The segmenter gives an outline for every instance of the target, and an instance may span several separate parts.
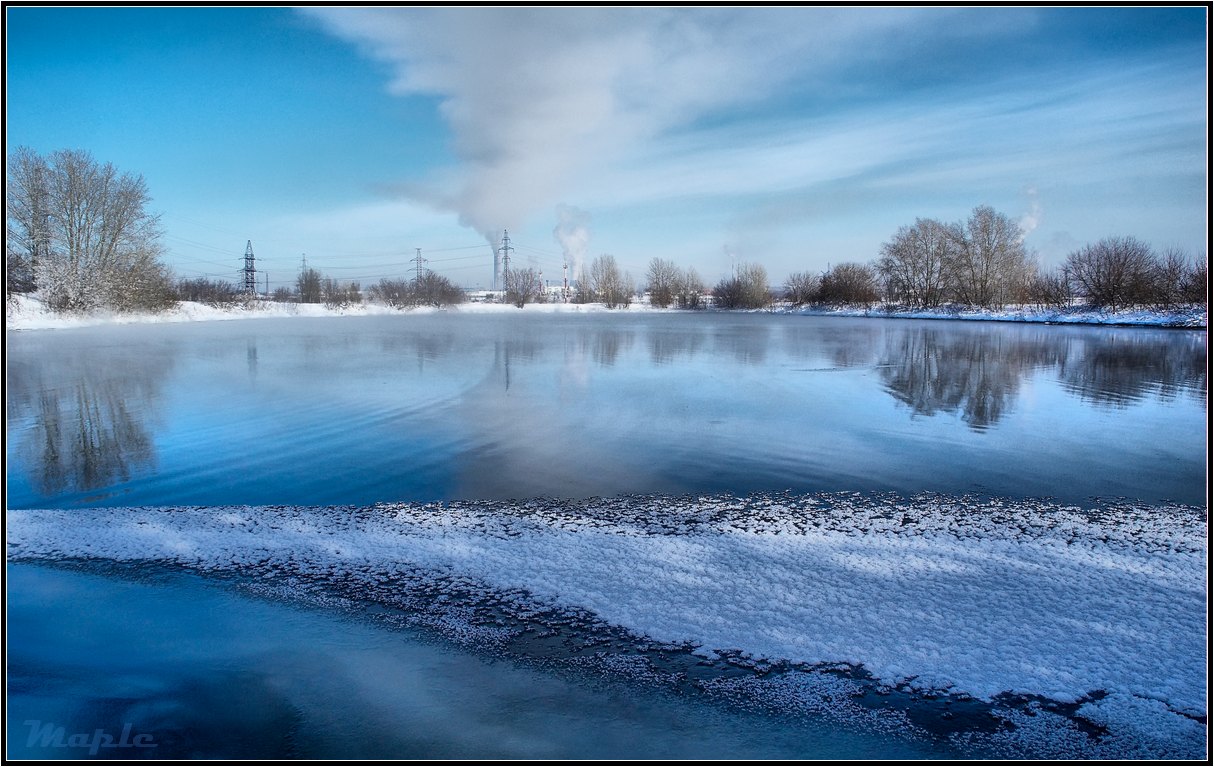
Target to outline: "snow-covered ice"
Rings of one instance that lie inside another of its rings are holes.
[[[1106,504],[1094,509],[952,496],[902,497],[830,494],[681,497],[648,496],[579,501],[473,502],[335,507],[136,508],[8,511],[8,555],[13,560],[94,560],[171,563],[207,571],[297,577],[389,603],[404,583],[459,584],[460,592],[490,594],[522,616],[549,609],[582,611],[645,640],[690,646],[705,658],[723,654],[759,663],[844,664],[863,669],[881,684],[988,700],[1019,694],[1084,706],[1111,731],[1204,732],[1206,711],[1206,612],[1207,524],[1203,508]]]

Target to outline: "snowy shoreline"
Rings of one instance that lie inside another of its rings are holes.
[[[375,304],[363,304],[339,309],[317,304],[261,302],[251,309],[242,307],[220,308],[194,302],[182,302],[172,309],[159,313],[129,313],[100,312],[84,315],[52,313],[39,300],[26,296],[16,296],[6,307],[6,330],[17,331],[63,329],[106,325],[248,320],[293,317],[399,316],[440,313],[465,314],[498,313],[554,314],[573,313],[667,313],[696,314],[687,310],[657,308],[635,303],[624,309],[608,309],[601,304],[530,304],[522,309],[507,304],[467,303],[443,308],[425,307],[401,310]],[[1206,329],[1208,318],[1206,308],[1191,308],[1169,312],[1130,310],[1118,312],[1083,311],[1065,312],[1011,306],[1002,310],[912,310],[847,307],[785,307],[749,312],[805,316],[987,321],[1048,324],[1126,326],[1161,328]]]
[[[1079,714],[1119,732],[1166,733],[1190,739],[1206,718],[1205,636],[1207,543],[1205,511],[1196,507],[1113,505],[1087,510],[1040,501],[1019,502],[936,496],[910,498],[832,494],[681,497],[647,496],[604,500],[375,505],[371,507],[259,507],[8,510],[9,561],[101,561],[169,564],[209,572],[335,585],[388,605],[400,601],[399,584],[429,584],[437,593],[481,596],[515,615],[532,616],[546,609],[575,609],[651,641],[686,645],[708,661],[727,653],[758,663],[846,664],[863,669],[880,683],[991,701],[1011,693],[1077,704]]]

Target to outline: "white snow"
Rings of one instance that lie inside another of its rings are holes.
[[[1098,690],[1109,694],[1095,709],[1110,720],[1128,716],[1134,729],[1152,731],[1154,719],[1206,715],[1207,534],[1204,510],[1183,506],[1102,508],[1093,512],[1041,502],[1007,502],[925,496],[912,499],[827,495],[687,498],[643,497],[610,501],[385,505],[366,508],[143,508],[8,511],[8,554],[14,560],[73,558],[168,562],[205,569],[262,572],[280,569],[323,581],[363,583],[371,594],[403,568],[476,584],[495,594],[524,592],[540,604],[589,611],[602,620],[657,641],[698,645],[700,655],[736,651],[755,659],[861,665],[884,683],[962,693],[988,700],[1004,692],[1040,695],[1060,701],[1077,701]],[[1172,722],[1156,729],[1191,726]]]
[[[1086,310],[1063,311],[1018,305],[1011,305],[1000,309],[965,309],[954,311],[946,309],[904,309],[889,307],[875,307],[871,309],[852,307],[825,308],[819,307],[808,307],[786,310],[792,313],[813,316],[882,317],[908,319],[950,319],[1036,323],[1044,324],[1131,325],[1199,328],[1207,327],[1207,309],[1203,306],[1182,307],[1169,311],[1142,309],[1130,309],[1114,311]]]
[[[194,302],[181,302],[173,309],[158,313],[129,313],[55,314],[34,296],[16,295],[7,303],[5,327],[9,330],[59,329],[110,324],[163,323],[293,317],[324,317],[435,313],[543,313],[640,312],[687,313],[683,310],[654,308],[643,302],[635,302],[625,309],[608,309],[601,304],[529,304],[521,309],[509,304],[493,303],[466,303],[445,308],[423,307],[399,310],[376,304],[361,304],[342,309],[331,309],[321,304],[259,302],[250,308],[236,307],[220,308]],[[1203,328],[1207,326],[1206,309],[1197,307],[1168,312],[1130,310],[1115,312],[1084,311],[1062,312],[1010,306],[1002,310],[975,310],[952,313],[945,310],[888,311],[847,307],[843,308],[774,308],[771,312],[818,316],[887,317],[918,319],[953,319],[1065,324],[1134,325]]]
[[[574,313],[618,311],[666,311],[635,304],[625,310],[609,310],[600,304],[529,304],[522,310],[510,304],[468,303],[443,308],[423,307],[400,310],[377,304],[366,303],[343,308],[329,308],[322,304],[301,304],[267,301],[255,303],[250,309],[242,306],[215,307],[195,302],[180,302],[175,308],[157,313],[129,313],[99,312],[88,314],[55,314],[36,298],[18,294],[8,302],[5,327],[9,330],[32,330],[61,329],[112,324],[174,323],[200,321],[238,320],[291,317],[329,317],[383,315],[426,314],[439,312],[462,313],[504,313],[524,311],[528,313]]]

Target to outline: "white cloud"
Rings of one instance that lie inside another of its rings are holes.
[[[328,8],[305,10],[328,30],[390,65],[393,93],[437,95],[461,164],[400,188],[410,197],[447,211],[494,243],[504,226],[548,243],[551,223],[532,225],[565,202],[594,212],[597,244],[686,241],[680,252],[705,254],[727,242],[760,243],[751,249],[798,241],[796,252],[754,254],[775,272],[822,265],[791,262],[808,248],[839,256],[838,251],[805,240],[806,228],[829,217],[830,236],[846,243],[846,258],[869,259],[901,217],[962,215],[976,204],[992,204],[1016,215],[1030,184],[1051,201],[1051,220],[1080,231],[1099,229],[1100,200],[1077,190],[1119,186],[1109,179],[1172,178],[1205,156],[1191,147],[1194,135],[1204,147],[1205,102],[1193,93],[1193,75],[1180,61],[1120,61],[1118,70],[1076,66],[1044,82],[1038,70],[959,87],[948,82],[907,95],[862,78],[867,60],[913,60],[962,37],[984,39],[1021,32],[1038,19],[1032,10],[1013,14],[950,9],[700,8]],[[772,106],[789,92],[830,97],[849,88],[873,88],[872,97],[814,113],[801,101],[796,114]],[[1048,238],[1036,225],[1042,210],[1031,203],[1023,221],[1026,237]],[[622,237],[605,226],[628,215],[631,232]],[[842,231],[862,220],[866,233]],[[682,229],[665,225],[677,216]]]
[[[899,9],[872,9],[862,12],[819,9],[525,8],[327,8],[305,10],[329,30],[392,65],[391,89],[398,94],[437,94],[463,164],[460,174],[411,191],[425,194],[432,202],[459,213],[462,221],[492,240],[503,226],[513,227],[536,211],[552,209],[579,174],[599,170],[663,133],[719,111],[761,101],[791,81],[825,71],[857,45],[928,20],[926,15]]]

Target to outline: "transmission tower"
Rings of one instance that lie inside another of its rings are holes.
[[[243,273],[244,277],[244,291],[251,295],[256,295],[256,271],[254,263],[254,255],[251,243],[249,239],[245,252]]]
[[[416,248],[416,257],[409,262],[415,263],[415,286],[419,286],[421,282],[423,266],[421,266],[429,260],[423,259],[421,255],[421,248]]]
[[[499,250],[501,254],[502,272],[502,289],[506,289],[508,286],[510,266],[510,252],[515,249],[510,245],[510,240],[507,230],[503,230],[503,235],[502,244]]]

